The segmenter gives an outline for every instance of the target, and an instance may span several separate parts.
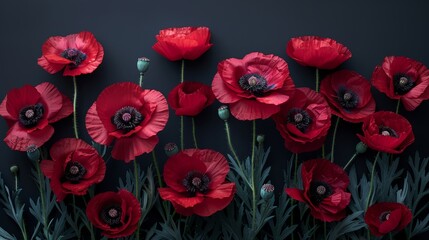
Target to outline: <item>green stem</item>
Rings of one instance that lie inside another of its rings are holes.
[[[180,116],[180,144],[181,150],[184,150],[184,116]]]
[[[89,226],[88,230],[89,230],[91,236],[91,240],[96,240],[93,226],[91,222],[89,222]],[[84,202],[85,206],[85,210],[86,209],[88,204],[87,203],[87,202],[84,195],[82,198]],[[90,196],[91,198],[91,194],[90,192]]]
[[[256,120],[253,120],[252,123],[253,123],[252,132],[252,146],[251,165],[251,175],[252,195],[252,227],[253,231],[255,231],[256,219],[256,189],[257,191],[255,184],[255,154],[256,134]]]
[[[48,238],[48,222],[46,208],[45,192],[44,181],[39,164],[39,162],[35,162],[39,185],[39,191],[41,202],[42,212],[42,216],[44,231],[45,237]]]
[[[335,145],[336,135],[340,119],[340,117],[337,117],[335,125],[332,139],[331,152],[331,161],[333,164],[334,160],[334,151]]]
[[[194,147],[197,148],[198,148],[196,136],[196,131],[195,118],[193,117],[191,117],[192,121],[192,131],[194,143]]]
[[[296,186],[298,182],[297,178],[298,164],[298,153],[294,153],[295,157],[294,158],[294,174],[295,172],[294,177],[294,184],[296,184]]]
[[[15,186],[15,192],[19,191],[18,190],[18,178],[17,174],[14,174]]]
[[[144,75],[141,71],[139,78],[139,86],[142,87],[142,84]]]
[[[75,138],[79,138],[78,134],[77,125],[77,114],[76,110],[77,100],[77,83],[76,78],[74,75],[73,78],[74,91],[73,98],[73,126],[75,137]]]
[[[400,99],[398,99],[396,109],[396,114],[400,113],[399,112],[400,103],[401,103]]]
[[[224,121],[225,125],[225,130],[226,132],[228,145],[230,150],[233,155],[233,156],[240,168],[241,170],[241,164],[238,157],[232,144],[230,130],[229,125],[227,120]]]
[[[23,238],[23,240],[28,240],[28,236],[27,235],[25,222],[22,220],[22,226],[21,231]]]
[[[375,169],[377,164],[378,157],[379,159],[380,152],[378,152],[375,158],[375,160],[372,167],[370,181],[370,187],[367,198],[365,209],[365,211],[367,210],[369,206],[372,193],[374,185],[373,182],[375,173]]]
[[[163,187],[160,171],[158,166],[157,159],[155,153],[155,151],[152,151],[152,158],[155,169],[157,175],[157,179],[158,181],[159,187]]]
[[[318,92],[319,92],[319,70],[320,69],[316,68],[316,87],[315,91]]]
[[[140,202],[139,195],[140,190],[139,187],[139,181],[138,167],[137,160],[134,160],[134,166],[135,188],[135,195],[136,199]],[[139,238],[139,234],[140,226],[138,226],[135,233],[136,240],[140,239]]]
[[[185,82],[184,81],[184,69],[185,61],[186,60],[182,59],[181,66],[181,83]]]
[[[355,153],[353,155],[344,167],[343,169],[345,170],[353,161],[356,157],[356,156],[359,154]]]

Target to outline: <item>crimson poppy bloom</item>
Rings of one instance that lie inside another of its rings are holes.
[[[178,213],[187,216],[194,214],[201,216],[209,216],[225,208],[232,200],[236,190],[235,183],[226,183],[225,179],[229,171],[229,166],[227,161],[223,155],[212,150],[206,149],[187,149],[171,156],[166,163],[164,167],[164,179],[168,187],[158,189],[161,198],[171,202]]]
[[[393,231],[400,231],[406,227],[410,223],[412,219],[412,213],[408,207],[400,203],[392,202],[385,202],[381,203],[377,203],[369,207],[366,212],[364,218],[366,224],[367,224],[370,231],[374,236],[380,237],[389,233]]]
[[[64,69],[63,76],[74,76],[91,73],[101,64],[104,56],[104,51],[102,46],[95,38],[91,32],[80,32],[80,33],[68,35],[64,37],[62,36],[54,36],[49,38],[42,46],[42,55],[38,60],[38,64],[44,69],[51,74],[54,74]]]
[[[362,122],[364,118],[375,112],[375,101],[370,91],[371,87],[369,81],[359,74],[353,71],[347,70],[340,70],[325,77],[321,82],[320,91],[324,96],[331,108],[333,114],[349,122],[357,123],[358,122]]]
[[[304,66],[308,66],[315,67],[321,69],[333,69],[337,67],[344,62],[349,59],[352,55],[348,48],[332,39],[315,36],[302,36],[300,37],[292,38],[287,44],[286,52],[289,56],[300,64]]]
[[[4,140],[11,150],[26,151],[29,146],[41,147],[53,135],[54,129],[50,124],[55,122],[70,115],[73,111],[72,103],[66,96],[59,92],[55,86],[48,82],[44,82],[34,87],[29,85],[9,91],[0,105],[0,115],[6,119],[9,129]]]
[[[303,190],[295,188],[287,188],[286,193],[295,200],[302,202],[307,203],[311,211],[313,217],[322,221],[327,222],[338,221],[342,219],[346,216],[346,207],[349,206],[351,194],[345,191],[349,184],[349,178],[346,172],[339,166],[325,159],[314,159],[312,160],[308,160],[303,163],[301,169],[301,175],[303,186]]]
[[[421,101],[429,99],[429,72],[428,68],[418,61],[406,57],[390,56],[384,58],[382,65],[376,67],[372,75],[371,81],[373,86],[392,99],[399,99],[407,111],[412,111],[423,102]]]
[[[194,60],[198,58],[210,48],[213,44],[210,43],[210,36],[211,36],[209,28],[205,27],[181,27],[179,28],[169,28],[160,30],[158,35],[156,35],[157,42],[152,46],[154,50],[169,60],[174,61],[183,59],[190,60]]]
[[[219,101],[229,105],[231,113],[234,117],[240,120],[246,120],[265,119],[280,111],[280,105],[288,101],[295,87],[290,75],[287,63],[280,57],[273,55],[267,55],[257,52],[248,53],[243,59],[230,58],[223,61],[218,64],[218,70],[212,82],[212,89],[214,94]]]
[[[357,134],[360,140],[369,147],[375,150],[395,154],[402,153],[410,144],[414,142],[415,138],[413,133],[411,124],[409,123],[407,119],[400,115],[392,112],[384,111],[376,112],[365,119],[362,126],[363,135]]]
[[[141,207],[139,202],[134,195],[126,190],[120,190],[117,192],[106,192],[98,194],[87,203],[86,214],[90,222],[97,228],[101,230],[103,235],[109,238],[119,238],[128,236],[134,233],[138,227],[138,223],[141,217]]]
[[[277,129],[285,141],[285,147],[289,150],[294,153],[310,152],[319,149],[323,144],[331,124],[331,111],[328,104],[321,94],[314,91],[308,88],[297,88],[289,101],[282,105],[280,112],[272,116]]]
[[[88,111],[86,117],[86,127],[89,134],[95,142],[105,145],[109,145],[114,142],[113,148],[111,153],[113,158],[127,162],[134,160],[136,156],[152,151],[159,140],[157,136],[158,132],[164,129],[169,115],[167,101],[161,93],[155,90],[148,90],[140,88],[138,85],[130,82],[123,82],[110,85],[101,92],[97,99],[92,105]]]
[[[168,97],[168,102],[172,109],[174,109],[177,116],[195,116],[199,114],[202,110],[212,104],[215,99],[211,87],[198,82],[188,82],[179,83],[169,94]]]
[[[62,201],[67,194],[80,195],[85,195],[89,187],[94,184],[99,183],[104,179],[106,168],[103,158],[98,154],[97,150],[80,139],[72,138],[68,138],[60,140],[53,145],[50,150],[50,155],[53,160],[41,160],[40,167],[44,175],[50,179],[50,183],[52,190],[57,197],[57,201]]]

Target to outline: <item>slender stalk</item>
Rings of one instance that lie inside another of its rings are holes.
[[[135,188],[135,195],[136,199],[140,202],[139,195],[140,190],[139,188],[139,184],[138,177],[139,179],[138,167],[137,160],[134,160],[134,166]],[[136,240],[140,239],[139,238],[139,234],[140,226],[138,226],[135,233]]]
[[[143,72],[140,72],[139,79],[139,86],[142,87],[142,85],[144,74]]]
[[[96,240],[93,226],[91,222],[89,222],[89,226],[90,225],[88,229],[90,233],[91,237],[91,240]],[[82,198],[84,202],[85,206],[85,210],[86,209],[88,204],[87,203],[86,198],[85,200],[85,196],[82,197]],[[91,198],[91,193],[90,196]]]
[[[17,174],[14,174],[15,188],[15,192],[19,191],[18,190],[18,178]]]
[[[48,238],[48,218],[46,209],[46,205],[45,192],[44,181],[39,164],[39,162],[35,162],[36,169],[38,177],[39,187],[39,191],[41,202],[42,212],[42,216],[44,231],[45,237]]]
[[[319,92],[319,70],[320,69],[316,68],[316,86],[315,91],[318,92]]]
[[[256,134],[256,120],[253,120],[252,123],[253,123],[252,132],[252,146],[251,165],[251,175],[252,195],[252,220],[252,229],[255,230],[256,220],[256,193],[255,174],[255,154]]]
[[[334,129],[332,141],[331,150],[331,161],[333,164],[334,160],[334,151],[335,145],[336,135],[340,119],[340,117],[337,117]]]
[[[343,169],[345,170],[353,161],[356,157],[356,156],[359,154],[355,153],[353,155],[344,167]]]
[[[398,99],[396,108],[396,112],[394,112],[398,114],[399,112],[400,103],[401,103],[399,99]]]
[[[298,181],[297,177],[298,163],[298,153],[294,153],[294,164],[293,168],[294,176],[293,182],[296,186]],[[294,223],[294,215],[292,211],[291,218],[291,225],[295,224]],[[291,199],[291,207],[295,204],[295,200],[293,199]],[[294,240],[294,236],[292,232],[292,240]]]
[[[184,71],[185,61],[186,60],[182,59],[181,66],[181,83],[185,82],[184,81]]]
[[[379,159],[380,152],[378,152],[375,158],[375,160],[372,167],[370,181],[370,187],[367,198],[365,209],[365,211],[367,210],[369,206],[372,193],[374,185],[373,182],[374,178],[375,170],[377,163],[378,157]]]
[[[225,130],[226,132],[228,145],[230,150],[233,155],[233,156],[240,168],[241,170],[241,164],[238,157],[232,144],[230,130],[229,125],[227,120],[225,120]]]
[[[181,124],[180,129],[180,147],[182,151],[184,148],[184,116],[180,116],[180,126]]]
[[[156,156],[155,151],[152,151],[152,158],[155,169],[157,176],[158,183],[159,187],[163,187],[160,171],[158,165]]]
[[[20,228],[21,230],[22,235],[23,239],[24,240],[28,240],[28,238],[26,230],[26,226],[24,221],[22,221],[22,228]]]
[[[196,128],[195,119],[194,117],[190,118],[192,119],[192,131],[194,143],[194,147],[197,148],[198,148],[198,146],[196,136]]]
[[[76,78],[74,75],[73,78],[74,91],[73,98],[73,126],[75,137],[75,138],[79,138],[78,134],[77,125],[77,114],[76,110],[77,100],[77,83]]]

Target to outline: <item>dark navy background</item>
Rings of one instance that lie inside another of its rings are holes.
[[[258,1],[254,0],[238,1],[228,0],[206,1],[199,0],[137,1],[87,1],[83,0],[65,1],[0,1],[0,96],[2,100],[9,90],[28,84],[36,85],[45,81],[51,82],[72,99],[73,85],[71,77],[64,77],[60,74],[50,75],[37,65],[37,59],[41,54],[41,46],[48,37],[58,35],[64,36],[85,30],[91,31],[106,50],[103,62],[94,73],[78,77],[78,104],[77,108],[80,136],[88,142],[92,141],[85,131],[84,117],[88,108],[106,86],[121,81],[138,81],[136,58],[144,56],[151,60],[150,68],[144,79],[143,87],[159,90],[166,96],[172,88],[180,82],[180,62],[170,62],[152,50],[156,35],[161,28],[191,26],[207,26],[211,29],[213,47],[200,58],[192,62],[187,61],[185,67],[185,79],[211,84],[218,62],[230,57],[241,58],[248,53],[254,51],[277,55],[285,59],[289,64],[291,75],[297,87],[307,86],[314,89],[315,69],[300,66],[285,54],[286,42],[292,37],[304,35],[314,35],[333,38],[348,47],[353,54],[352,58],[340,67],[356,71],[369,79],[375,66],[381,63],[385,56],[400,55],[409,57],[429,65],[428,45],[429,41],[429,1],[346,1],[342,0],[320,1],[298,0],[294,1],[276,0]],[[24,190],[21,196],[24,203],[38,194],[30,174],[31,164],[24,153],[10,150],[2,141],[0,147],[0,171],[7,185],[13,187],[13,179],[9,171],[9,166],[18,165],[20,169],[19,184]],[[199,147],[212,148],[225,154],[229,153],[223,129],[223,123],[217,116],[218,101],[196,118]],[[282,184],[282,172],[289,163],[290,153],[283,148],[283,141],[271,120],[257,120],[257,132],[265,134],[266,146],[271,146],[271,154],[268,161],[272,168],[270,177],[280,192]],[[399,111],[413,124],[416,141],[401,157],[405,159],[417,150],[426,158],[429,154],[429,139],[427,123],[429,118],[429,103],[425,102],[412,112]],[[339,127],[336,149],[336,163],[343,166],[353,154],[357,140],[356,133],[361,133],[360,124],[352,124],[341,121]],[[251,153],[251,122],[241,122],[232,118],[230,120],[233,141],[241,158]],[[159,162],[162,166],[166,159],[162,147],[169,142],[179,143],[179,119],[171,110],[169,121],[164,131],[159,134],[160,142],[156,148]],[[124,176],[126,170],[133,165],[118,161],[109,161],[106,180],[97,187],[97,191],[116,190],[117,178]],[[73,137],[72,118],[69,117],[53,125],[57,130],[47,146],[62,137]],[[378,110],[395,110],[396,103],[373,88]],[[18,228],[2,213],[0,219],[0,226],[16,233]],[[192,147],[190,119],[185,118],[186,147]],[[8,129],[5,120],[0,120],[0,137],[4,138]],[[138,161],[146,167],[151,161],[150,155],[142,155]],[[309,154],[302,154],[299,159],[304,160],[317,156],[320,151]],[[373,150],[358,158],[357,162],[375,155]],[[329,152],[330,135],[327,140],[327,152]],[[321,70],[321,77],[330,72]]]

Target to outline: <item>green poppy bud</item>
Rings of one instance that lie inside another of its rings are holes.
[[[137,63],[137,68],[139,72],[143,74],[144,73],[148,70],[149,65],[150,61],[149,59],[145,57],[140,57],[142,58],[138,58]]]
[[[10,171],[11,171],[13,175],[17,175],[19,171],[19,167],[15,165],[14,165],[10,167]]]
[[[274,187],[273,185],[268,183],[269,184],[265,184],[261,187],[260,194],[261,198],[265,200],[268,200],[273,197],[274,191]]]
[[[178,153],[179,150],[177,145],[174,143],[167,143],[164,147],[165,154],[169,157],[177,153]]]
[[[41,153],[40,152],[39,148],[36,147],[38,146],[32,145],[31,145],[27,147],[27,156],[30,160],[35,161],[39,161]]]
[[[218,114],[221,119],[226,121],[229,117],[230,116],[230,112],[228,106],[224,105],[223,105],[218,108]]]
[[[359,154],[365,153],[367,150],[367,144],[366,146],[363,142],[359,142],[356,146],[356,152]]]

